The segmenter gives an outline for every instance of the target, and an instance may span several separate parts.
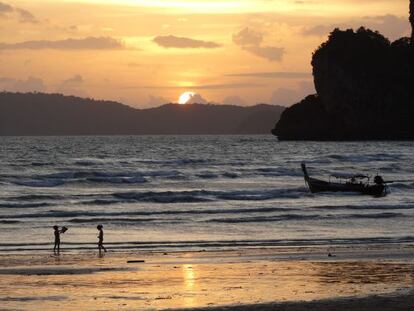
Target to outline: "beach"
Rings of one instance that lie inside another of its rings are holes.
[[[117,137],[2,137],[0,211],[0,310],[147,310],[229,308],[235,310],[342,310],[411,310],[414,267],[414,240],[412,221],[414,215],[413,144],[408,142],[334,143],[276,143],[272,136],[150,136],[140,137],[121,136]],[[387,196],[379,198],[348,193],[330,193],[312,194],[306,186],[300,166],[302,161],[307,162],[311,176],[328,180],[332,173],[344,171],[372,175],[379,171],[388,180],[397,181],[389,185]],[[53,256],[54,225],[67,227],[68,231],[61,234],[62,250],[60,256]],[[102,225],[105,233],[103,243],[109,252],[100,257],[97,248],[98,225]]]
[[[327,248],[317,247],[254,248],[213,251],[146,252],[140,251],[119,252],[111,251],[100,257],[97,251],[63,251],[60,256],[52,256],[49,252],[0,254],[0,310],[50,310],[58,308],[62,310],[155,310],[180,309],[247,310],[410,310],[414,308],[413,290],[414,270],[414,246],[410,244],[400,244],[388,245],[374,244],[370,245],[340,246]]]

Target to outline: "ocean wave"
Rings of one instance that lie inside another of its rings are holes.
[[[414,209],[414,204],[410,203],[401,204],[395,203],[397,204],[386,204],[366,205],[362,205],[358,204],[354,205],[325,205],[311,206],[307,207],[307,209],[324,210],[361,210],[359,211],[368,210],[389,210],[410,209]]]
[[[78,204],[87,205],[108,205],[115,204],[123,202],[122,201],[115,199],[96,199],[92,200],[87,200],[78,202]]]
[[[148,178],[160,178],[177,180],[186,179],[187,177],[177,170],[154,171],[111,172],[99,171],[73,171],[59,172],[41,175],[23,176],[12,176],[11,182],[16,185],[20,186],[35,187],[55,187],[63,185],[67,183],[101,183],[124,184],[136,184],[148,182]]]
[[[134,162],[145,164],[163,165],[172,166],[198,165],[213,164],[217,163],[216,162],[216,161],[212,159],[192,158],[183,158],[181,159],[172,159],[158,160],[142,159],[134,160]]]
[[[17,180],[13,181],[14,184],[19,186],[32,187],[46,187],[44,188],[51,187],[56,187],[65,184],[65,180],[55,179],[37,179],[39,180],[34,179],[31,179],[27,180]]]
[[[192,158],[188,158],[186,159],[180,159],[173,161],[174,164],[183,165],[187,165],[202,164],[213,163],[214,161],[215,160],[207,159],[200,159]]]
[[[414,189],[414,182],[396,182],[391,184],[388,186],[392,189],[396,189],[405,190]]]
[[[96,217],[92,218],[75,218],[68,220],[67,221],[71,223],[103,223],[107,222],[112,223],[118,222],[125,223],[139,223],[148,222],[161,221],[164,219],[148,218],[136,218],[126,217],[128,218],[120,217],[113,217],[109,218],[99,217]],[[168,222],[170,223],[174,222],[178,222],[178,220],[170,220]]]
[[[209,172],[202,172],[195,175],[198,177],[204,179],[214,179],[219,177],[219,175],[215,173]]]
[[[50,166],[55,165],[55,163],[51,162],[31,162],[30,165],[35,167]]]
[[[239,174],[232,172],[226,172],[222,174],[223,177],[230,178],[238,178],[239,176]]]
[[[355,214],[349,215],[349,218],[360,219],[379,219],[384,218],[388,219],[389,218],[403,217],[407,217],[409,216],[402,213],[384,212],[385,213],[369,214]]]
[[[155,192],[149,191],[151,192],[132,192],[114,193],[113,196],[120,199],[128,201],[143,202],[166,203],[189,203],[206,202],[211,201],[211,199],[203,196],[209,192],[205,191],[177,191]]]
[[[201,190],[185,191],[143,192],[123,192],[111,194],[115,197],[126,201],[141,202],[172,203],[190,203],[214,201],[220,200],[249,201],[261,201],[282,198],[298,198],[308,193],[307,189],[303,187],[298,188],[286,189],[277,189],[258,191],[243,191],[239,190],[235,191],[215,191]]]
[[[139,184],[159,180],[189,180],[194,178],[207,179],[213,179],[226,178],[233,179],[243,177],[253,178],[257,176],[272,177],[290,176],[294,177],[302,176],[301,170],[282,167],[260,167],[248,169],[236,169],[233,171],[226,170],[225,168],[212,171],[207,170],[199,172],[183,172],[178,169],[126,171],[113,171],[81,170],[56,172],[45,174],[23,175],[4,176],[5,180],[10,182],[15,185],[35,188],[40,187],[58,187],[67,184],[80,184],[84,183],[88,184],[95,183],[120,184]]]
[[[9,200],[26,201],[46,200],[59,200],[65,197],[61,195],[41,194],[29,194],[27,195],[23,195],[10,197],[6,198]]]
[[[92,159],[88,160],[84,159],[86,160],[78,160],[74,161],[74,164],[80,166],[91,166],[104,164],[100,161],[97,161],[97,159]]]
[[[191,215],[195,216],[200,215],[211,215],[232,214],[236,215],[254,213],[270,213],[292,211],[299,210],[294,208],[264,207],[259,208],[248,208],[226,209],[199,209],[195,210],[191,209],[185,210],[166,210],[156,211],[158,210],[150,211],[124,211],[114,212],[110,211],[108,212],[77,210],[79,211],[67,211],[51,210],[40,213],[25,213],[13,215],[0,215],[0,219],[44,218],[64,218],[87,217],[98,217],[103,219],[110,220],[114,217],[155,216],[161,216],[165,215],[169,216],[182,215]]]
[[[332,162],[333,161],[329,159],[324,157],[322,158],[318,158],[308,159],[307,158],[305,162],[308,164],[331,164]],[[293,159],[291,160],[287,160],[286,163],[292,164],[296,164],[297,167],[300,168],[300,164],[304,161],[302,160],[297,159]]]
[[[50,206],[51,204],[46,202],[32,203],[22,203],[2,202],[4,203],[0,203],[0,208],[30,208],[43,207]]]
[[[389,213],[362,214],[358,214],[318,215],[308,215],[292,214],[288,214],[273,216],[238,217],[232,218],[220,218],[210,219],[206,222],[227,223],[247,223],[270,222],[302,221],[311,220],[335,220],[358,219],[384,219],[400,217],[406,217],[406,215],[401,213],[393,213],[389,212]]]
[[[259,191],[261,190],[255,191],[238,191],[220,192],[216,191],[212,193],[219,199],[224,200],[249,201],[261,201],[274,199],[285,198],[298,198],[309,193],[305,187],[298,187],[300,188],[280,189],[275,189],[267,190]]]
[[[13,224],[20,223],[20,221],[16,220],[0,220],[0,224]]]
[[[383,236],[376,236],[374,237],[336,238],[320,238],[298,239],[252,239],[248,240],[244,239],[230,240],[192,240],[170,241],[166,240],[162,241],[120,241],[106,242],[105,245],[113,251],[119,251],[136,249],[161,250],[173,250],[192,249],[196,250],[207,249],[231,249],[243,247],[278,247],[282,246],[287,247],[318,246],[351,245],[386,244],[405,243],[414,243],[414,236],[408,236],[391,237]],[[40,250],[50,251],[50,243],[34,242],[32,243],[0,243],[0,251],[23,251],[32,250],[37,252]],[[96,248],[96,243],[92,242],[68,242],[64,242],[67,250],[84,250]]]
[[[94,177],[92,178],[88,178],[86,179],[91,182],[102,183],[124,184],[123,183],[129,184],[133,184],[146,183],[147,179],[143,177]]]
[[[242,169],[240,171],[248,176],[254,176],[275,177],[280,177],[284,176],[295,177],[301,177],[304,175],[303,174],[299,167],[297,168],[292,168],[286,167],[279,166],[275,167],[258,167],[254,168]]]
[[[399,160],[403,158],[403,156],[399,154],[373,153],[375,154],[361,154],[363,155],[357,154],[330,154],[325,157],[344,162],[356,162],[358,163],[363,162],[384,161],[394,161]]]

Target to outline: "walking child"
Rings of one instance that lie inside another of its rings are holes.
[[[98,247],[100,254],[102,249],[105,251],[103,252],[107,252],[106,248],[103,245],[103,240],[104,236],[103,227],[102,225],[98,225],[97,228],[98,231],[99,229],[98,242]]]

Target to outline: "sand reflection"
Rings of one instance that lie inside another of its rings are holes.
[[[187,307],[194,307],[198,305],[197,302],[194,291],[196,286],[195,273],[196,266],[194,265],[189,264],[185,264],[183,265],[182,266],[183,276],[183,280],[185,289],[184,298],[184,306]]]
[[[184,279],[185,288],[188,290],[192,290],[194,288],[195,284],[195,266],[194,266],[190,264],[183,264],[182,267]]]

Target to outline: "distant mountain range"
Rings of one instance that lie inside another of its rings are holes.
[[[279,118],[285,107],[262,104],[249,107],[226,105],[198,104],[167,104],[156,108],[142,109],[137,109],[112,101],[101,101],[57,94],[0,92],[0,136],[13,135],[31,135],[35,136],[44,135],[157,135],[166,134],[170,135],[191,134],[265,134],[269,133],[275,122]]]

